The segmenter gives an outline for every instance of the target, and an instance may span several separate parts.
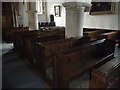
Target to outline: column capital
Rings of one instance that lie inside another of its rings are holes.
[[[65,10],[70,10],[77,11],[84,10],[85,12],[89,11],[89,10],[91,6],[91,4],[89,4],[82,2],[65,2],[64,4],[63,2],[63,6],[67,9]]]

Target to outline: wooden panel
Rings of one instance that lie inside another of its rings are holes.
[[[12,11],[11,2],[2,2],[2,16],[3,14],[2,20],[7,23],[4,24],[5,27],[1,27],[3,28],[6,28],[13,27],[12,15]]]
[[[91,41],[96,40],[98,39],[102,32],[103,33],[107,31],[104,30],[95,30],[91,31],[85,31],[83,34],[83,35],[91,38]]]
[[[110,32],[101,34],[103,36],[107,37],[107,39],[115,40],[116,43],[119,43],[120,41],[119,35],[119,31],[112,31],[114,32]]]
[[[6,32],[6,41],[9,42],[14,42],[15,37],[13,36],[16,34],[13,34],[18,32],[19,34],[21,31],[26,32],[24,31],[29,31],[29,28],[9,28],[9,31]]]
[[[72,79],[76,76],[84,72],[93,68],[94,67],[101,65],[106,62],[112,58],[113,58],[114,52],[114,50],[113,49],[109,51],[108,47],[115,48],[115,42],[110,40],[102,39],[103,40],[99,40],[86,44],[82,45],[81,47],[77,47],[69,50],[66,50],[60,53],[56,54],[56,58],[54,59],[56,59],[54,63],[55,68],[54,68],[55,73],[54,78],[56,86],[57,87],[62,88],[66,88],[64,87],[68,88],[69,87],[69,83],[71,79]],[[107,48],[106,46],[107,44]],[[101,48],[102,46],[102,50]],[[110,42],[112,43],[109,43]]]
[[[29,60],[29,63],[34,64],[35,60],[34,49],[36,46],[34,46],[35,44],[35,42],[39,42],[39,43],[48,41],[52,41],[56,40],[63,39],[65,38],[65,34],[64,31],[65,33],[64,29],[59,30],[61,29],[57,30],[49,31],[33,30],[35,31],[25,31],[15,32],[14,35],[15,35],[14,38],[15,36],[14,44],[15,50],[20,53],[21,56],[27,59],[28,62]]]
[[[6,40],[7,36],[6,38],[6,34],[9,30],[9,28],[13,27],[12,13],[12,11],[11,2],[2,2],[2,32],[3,38],[1,39]]]
[[[41,43],[37,42],[36,45],[36,55],[37,59],[36,63],[41,73],[44,73],[42,74],[46,75],[46,71],[49,66],[51,66],[52,62],[54,58],[54,53],[60,52],[64,50],[76,47],[81,45],[90,41],[90,39],[86,37],[83,37],[79,38],[73,38],[65,39],[54,41],[45,42]]]
[[[110,61],[105,64],[94,70],[93,70],[91,79],[90,84],[90,88],[103,88],[104,90],[109,89],[116,88],[120,88],[119,83],[120,85],[120,60],[118,58],[114,58],[114,59]]]
[[[84,36],[87,36],[91,38],[91,40],[97,40],[95,39],[105,38],[115,40],[116,43],[120,43],[120,36],[119,38],[120,34],[119,36],[120,31],[119,30],[115,30],[103,29],[89,28],[84,28]]]

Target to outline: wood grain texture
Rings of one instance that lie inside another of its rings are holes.
[[[109,88],[109,89],[112,88],[110,89],[115,88],[120,88],[119,83],[120,85],[120,60],[117,58],[115,58],[111,60],[105,64],[94,70],[93,69],[92,76],[90,83],[90,88],[103,88],[105,90]]]
[[[55,67],[54,69],[55,73],[55,81],[56,87],[63,88],[69,88],[69,84],[70,80],[84,72],[91,69],[92,68],[101,65],[106,62],[112,58],[113,58],[114,52],[113,48],[112,50],[107,49],[110,47],[115,48],[115,42],[113,41],[111,41],[103,39],[102,40],[98,40],[82,46],[68,50],[65,51],[61,53],[57,54],[56,55],[56,59],[54,63]],[[108,43],[109,45],[109,46],[107,45]]]

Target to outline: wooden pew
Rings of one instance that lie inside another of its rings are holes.
[[[91,37],[91,39],[92,41],[97,39],[102,36],[100,35],[105,33],[108,34],[106,33],[116,32],[116,30],[102,29],[88,28],[84,28],[84,34],[82,35],[89,37],[87,36]],[[105,36],[104,35],[104,37],[105,37]]]
[[[13,42],[14,40],[14,33],[17,32],[25,31],[29,31],[29,28],[19,28],[15,27],[17,28],[12,28],[10,29],[6,32],[5,33],[7,42]]]
[[[70,80],[71,80],[75,77],[88,70],[90,70],[94,67],[102,64],[106,62],[110,59],[114,57],[114,54],[115,42],[111,40],[102,39],[100,40],[99,40],[85,44],[79,47],[64,51],[56,53],[55,55],[56,55],[54,62],[54,73],[55,87],[60,88],[69,88],[69,86]]]
[[[111,60],[105,64],[93,70],[92,75],[90,82],[90,88],[94,88],[96,90],[99,88],[103,88],[101,89],[104,90],[115,88],[118,90],[118,87],[120,90],[120,62],[119,58],[120,56],[118,57],[117,57]]]
[[[22,31],[17,33],[17,32],[13,34],[15,35],[14,38],[15,38],[14,43],[15,48],[18,49],[18,47],[21,51],[22,47],[23,49],[25,45],[24,46],[24,42],[25,38],[29,37],[33,38],[31,37],[36,37],[41,36],[38,38],[48,36],[52,36],[52,34],[56,35],[57,38],[65,38],[65,31],[63,30],[56,30],[52,31],[48,30],[50,31],[35,30],[34,31],[30,31],[22,32]],[[18,50],[18,51],[19,51],[20,50]]]
[[[116,30],[105,29],[93,28],[83,28],[83,30],[84,32],[89,31],[94,31],[103,30],[107,32],[115,31]]]
[[[24,46],[24,41],[23,43],[24,39],[24,36],[27,35],[32,35],[30,36],[36,35],[42,32],[39,30],[36,30],[32,31],[26,31],[22,32],[24,31],[19,32],[15,32],[14,35],[14,44],[13,42],[14,46],[16,52],[21,52]]]
[[[35,50],[36,54],[35,54],[37,59],[36,64],[41,74],[44,74],[42,75],[46,76],[46,74],[48,67],[52,66],[52,64],[54,57],[52,51],[57,51],[55,52],[60,51],[67,49],[71,49],[70,48],[79,46],[85,43],[86,43],[90,42],[90,38],[88,37],[77,37],[79,38],[75,37],[77,38],[71,38],[58,40],[56,41],[42,42],[43,43],[39,42],[36,42],[36,47],[35,45],[36,49]]]
[[[16,34],[18,38],[16,38],[15,48],[17,48],[17,51],[20,52],[21,56],[25,58],[26,58],[26,59],[29,63],[34,65],[35,56],[34,58],[35,55],[34,54],[33,48],[34,50],[34,44],[36,41],[43,42],[56,40],[63,39],[65,38],[65,34],[64,32],[66,31],[62,30],[55,30],[53,31],[36,31],[22,32]]]
[[[83,36],[86,36],[91,38],[91,41],[96,40],[98,39],[101,34],[107,32],[104,30],[92,30],[94,31],[90,30],[92,31],[85,31],[83,34]]]
[[[57,36],[57,34],[53,33],[52,33],[49,35],[48,36],[46,32],[45,34],[44,34],[40,36],[30,37],[26,37],[24,41],[25,48],[24,46],[25,53],[24,51],[25,54],[24,54],[27,59],[27,61],[28,59],[31,64],[35,64],[35,54],[34,50],[35,46],[35,42],[38,41],[42,43],[43,42],[54,41],[64,39],[63,35],[61,38],[61,36]]]
[[[108,39],[115,40],[116,43],[120,43],[120,39],[119,35],[120,31],[111,31],[113,32],[102,33],[101,35],[107,38]]]
[[[109,39],[115,40],[116,43],[119,43],[120,46],[120,31],[116,30],[103,29],[89,28],[84,28],[84,36],[90,37],[92,39],[90,40],[95,40],[99,38],[100,37],[105,37]]]

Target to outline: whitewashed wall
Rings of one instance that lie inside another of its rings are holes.
[[[88,11],[87,13],[84,13],[84,27],[87,28],[94,28],[109,29],[118,30],[118,3],[116,3],[115,14],[111,14],[101,15],[89,15]]]
[[[61,16],[59,17],[54,16],[54,20],[56,22],[56,26],[66,26],[66,22],[65,19],[66,21],[65,16],[66,18],[65,8],[63,7],[61,2],[47,2],[46,6],[47,10],[47,15],[46,19],[49,23],[50,19],[50,14],[53,14],[54,15],[54,6],[56,5],[60,5],[61,6],[61,10],[60,13],[61,11]]]
[[[119,10],[118,9],[118,4],[116,4],[116,9],[115,14],[99,15],[89,15],[88,11],[87,13],[84,13],[84,28],[95,28],[110,29],[117,30],[119,29],[120,31],[120,22],[119,18],[120,16],[120,14],[119,12],[119,15],[118,16],[118,11],[119,11],[120,12],[120,6],[119,9]],[[47,2],[45,8],[45,13],[42,15],[40,15],[38,16],[39,22],[44,21],[48,21],[49,23],[50,19],[50,14],[53,14],[54,16],[54,6],[56,5],[60,5],[61,7],[61,17],[56,17],[55,15],[54,19],[56,23],[57,26],[66,26],[66,14],[65,9],[62,5],[62,3],[58,2]],[[28,24],[28,19],[27,21],[28,17],[26,11],[26,6],[25,6],[26,4],[23,5],[24,4],[20,4],[22,5],[22,10],[21,11],[23,10],[23,16],[22,14],[23,22],[24,26],[27,26]],[[74,24],[74,22],[69,22],[72,23]],[[117,21],[119,20],[119,22]]]
[[[96,28],[109,29],[118,30],[118,25],[119,27],[118,23],[119,25],[118,20],[118,5],[116,2],[115,14],[98,15],[89,15],[89,12],[84,13],[84,24],[83,24],[84,26],[82,27],[87,28]],[[61,5],[62,10],[61,11],[61,17],[55,17],[55,21],[57,26],[66,26],[66,22],[65,19],[66,21],[65,17],[66,19],[65,9],[62,5],[62,3],[58,2],[59,3],[53,2],[49,2],[45,5],[47,5],[46,9],[47,7],[47,14],[46,21],[49,21],[50,20],[49,16],[50,14],[54,14],[54,5]],[[72,23],[74,24],[74,22],[69,22]]]
[[[27,11],[27,3],[22,4],[24,3],[23,2],[19,2],[19,15],[17,15],[17,20],[18,26],[21,24],[23,24],[24,27],[28,26],[28,15],[26,11]]]
[[[45,13],[43,14],[38,14],[38,19],[39,21],[37,22],[46,22],[46,14]]]
[[[47,13],[46,2],[44,2],[43,6],[44,4],[43,8],[44,6],[43,14],[38,14],[38,19],[39,21],[37,22],[46,22],[47,20],[46,21],[47,16]]]
[[[120,7],[119,8],[117,3],[116,6],[115,14],[99,15],[89,15],[88,11],[87,13],[84,13],[84,28],[95,28],[110,29],[117,30],[119,29],[120,31]],[[46,21],[48,21],[49,23],[50,19],[50,14],[53,14],[54,16],[54,6],[56,5],[60,5],[61,7],[61,17],[56,17],[55,15],[54,19],[56,23],[57,26],[66,26],[66,14],[65,9],[62,5],[62,3],[58,2],[47,2],[45,8],[45,13],[41,15],[38,16],[39,22]],[[24,5],[21,1],[20,5],[19,10],[20,8],[20,16],[18,18],[20,22],[18,24],[24,23],[23,24],[24,26],[28,26],[28,16],[26,12],[27,10],[27,3],[24,3]],[[72,23],[74,24],[74,22],[69,22]],[[120,6],[120,2],[119,5]]]

